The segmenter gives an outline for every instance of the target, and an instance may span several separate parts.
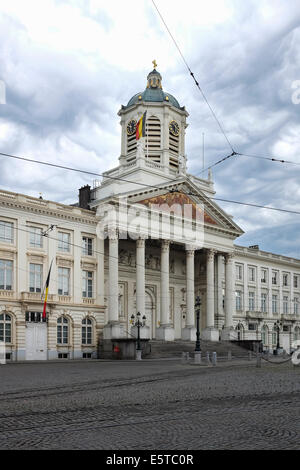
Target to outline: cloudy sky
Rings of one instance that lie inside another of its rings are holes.
[[[111,0],[0,0],[0,78],[6,86],[6,104],[0,104],[0,151],[98,172],[104,171],[117,165],[120,149],[120,127],[117,113],[121,104],[126,105],[131,96],[145,88],[147,73],[151,70],[154,57],[163,78],[164,90],[172,93],[189,112],[187,139],[188,171],[201,175],[202,165],[202,134],[205,133],[205,167],[232,152],[188,73],[182,60],[167,34],[151,0]],[[300,163],[300,104],[293,103],[292,95],[300,96],[292,86],[300,77],[300,0],[186,0],[155,0],[236,151],[254,155],[271,156]],[[214,168],[213,174],[218,197],[300,211],[300,166],[277,163],[241,156],[232,158]],[[300,258],[300,216],[224,203],[219,203],[247,233],[237,241],[242,245],[259,244],[262,249]],[[38,196],[41,191],[44,198],[69,203],[76,202],[78,187],[93,181],[87,176],[0,157],[0,188]]]

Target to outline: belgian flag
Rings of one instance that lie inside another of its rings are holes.
[[[142,116],[137,123],[136,128],[136,140],[138,140],[146,135],[146,115],[147,111],[145,111],[145,112]]]
[[[46,281],[45,288],[45,295],[44,302],[43,313],[42,318],[45,319],[46,317],[46,307],[47,303],[48,291],[50,279],[50,275],[53,261],[51,261],[51,263],[50,267]]]

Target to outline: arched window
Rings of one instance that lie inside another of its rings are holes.
[[[1,315],[0,313],[0,341],[2,341],[6,343],[11,343],[12,339],[12,320],[10,315],[6,313],[2,313]]]
[[[268,327],[265,325],[264,325],[261,330],[261,339],[263,346],[268,346]]]
[[[85,317],[82,321],[82,344],[85,345],[91,345],[92,343],[92,339],[93,327],[92,320],[87,317]]]
[[[68,344],[69,340],[69,322],[67,318],[63,316],[62,316],[57,319],[57,344]]]

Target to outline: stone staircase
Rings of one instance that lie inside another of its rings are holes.
[[[195,349],[195,342],[177,340],[173,342],[167,342],[155,340],[151,340],[148,346],[148,350],[151,348],[150,354],[147,354],[147,358],[151,359],[158,358],[164,358],[181,357],[183,352],[189,352],[192,357]],[[216,352],[218,358],[227,358],[230,350],[233,358],[248,358],[248,351],[242,347],[229,341],[224,341],[214,342],[201,340],[201,351],[204,356],[208,352]]]

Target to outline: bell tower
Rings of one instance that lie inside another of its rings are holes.
[[[145,90],[136,94],[131,98],[126,106],[122,106],[118,114],[121,118],[122,135],[121,142],[121,154],[119,160],[123,171],[129,168],[142,167],[146,170],[151,170],[157,173],[174,177],[176,174],[185,173],[186,162],[185,149],[185,131],[187,126],[186,119],[188,114],[184,107],[181,107],[175,97],[169,93],[163,91],[161,74],[156,70],[157,64],[153,61],[154,69],[147,75],[147,82]],[[137,140],[136,137],[136,124],[146,111],[145,136]]]

